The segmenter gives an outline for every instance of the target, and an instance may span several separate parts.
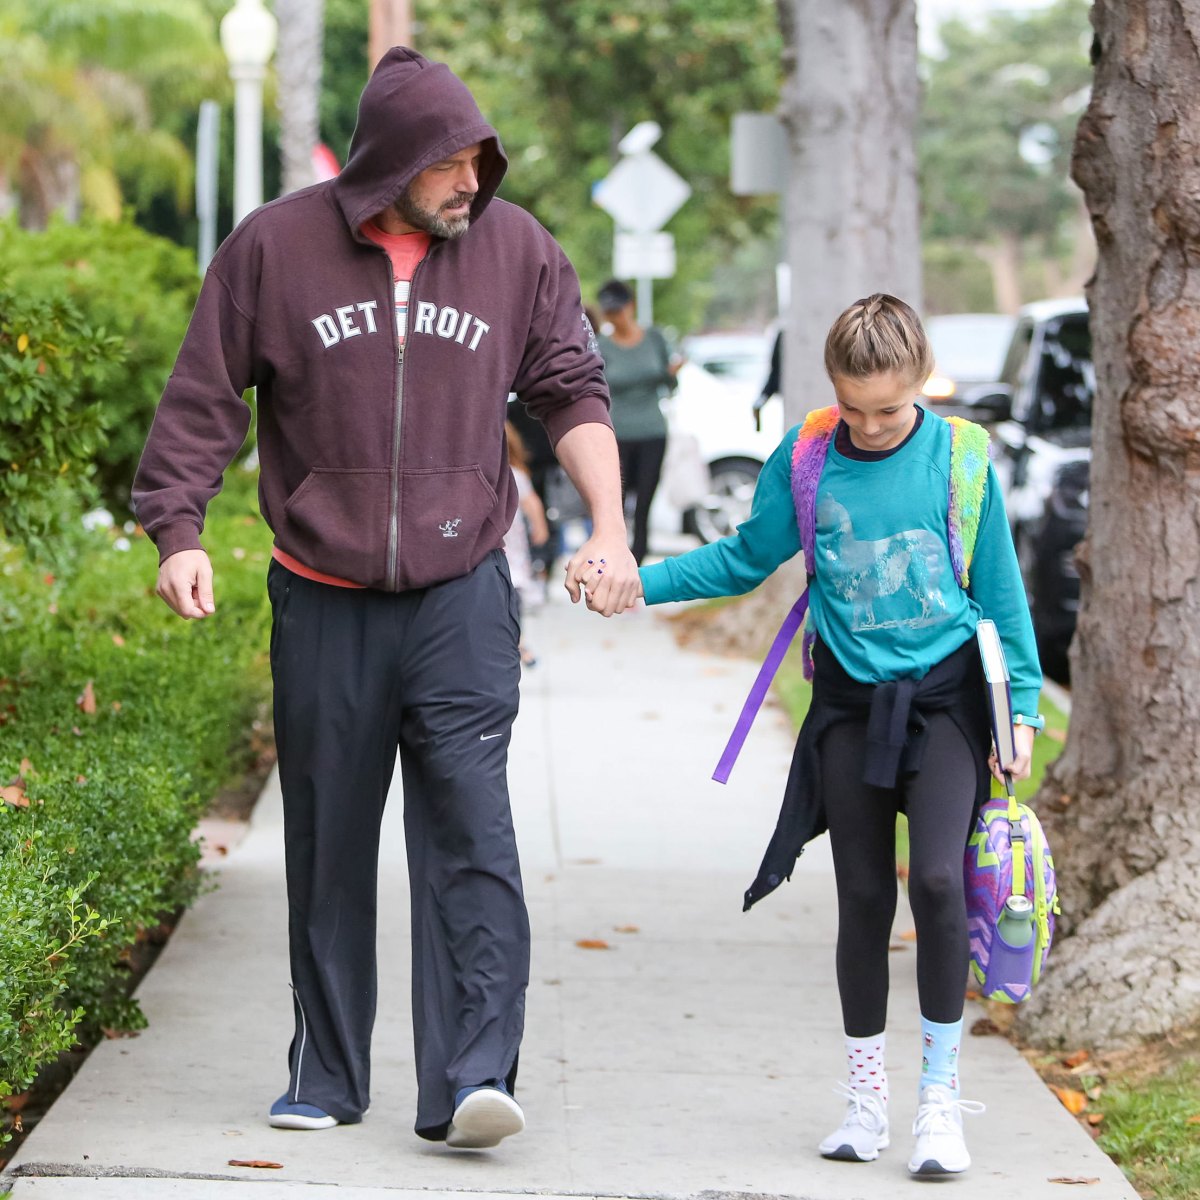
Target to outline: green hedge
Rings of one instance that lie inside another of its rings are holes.
[[[68,532],[78,527],[79,506],[92,503],[96,496],[93,459],[105,443],[105,417],[99,397],[121,373],[122,346],[119,340],[90,325],[76,306],[62,295],[43,296],[31,289],[11,289],[0,281],[0,536],[15,540],[46,561],[62,561],[75,546]]]
[[[106,505],[123,516],[128,512],[129,488],[153,413],[171,370],[201,283],[193,253],[128,223],[88,221],[74,226],[57,219],[45,232],[23,231],[12,220],[0,223],[0,287],[35,296],[68,299],[86,325],[104,337],[120,339],[121,360],[90,388],[87,399],[98,403],[108,437],[94,454],[95,479]],[[0,395],[0,427],[5,419],[6,399]],[[77,349],[57,360],[79,360]]]
[[[0,786],[6,786],[0,809],[0,1095],[27,1087],[38,1067],[75,1042],[106,1027],[131,1028],[143,1022],[135,1001],[124,995],[129,949],[141,932],[196,895],[201,879],[190,831],[216,789],[247,765],[249,725],[269,694],[268,623],[264,581],[271,536],[256,511],[254,478],[234,468],[212,509],[206,538],[214,564],[218,613],[203,622],[183,622],[152,594],[157,560],[148,539],[114,530],[89,534],[78,572],[66,583],[31,567],[13,548],[0,547]]]

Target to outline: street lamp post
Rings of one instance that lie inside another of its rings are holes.
[[[264,8],[261,0],[237,0],[236,4],[223,18],[220,25],[220,40],[229,63],[229,74],[235,86],[235,113],[234,219],[236,223],[262,203],[262,87],[267,65],[275,48],[278,25],[273,15]]]

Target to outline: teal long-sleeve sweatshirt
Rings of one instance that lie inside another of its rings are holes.
[[[894,454],[877,462],[849,459],[831,445],[817,491],[815,577],[810,583],[810,625],[852,678],[870,684],[901,678],[919,678],[973,635],[980,617],[996,622],[1010,672],[1014,713],[1034,716],[1042,681],[1031,618],[997,479],[990,465],[980,524],[966,592],[957,585],[947,542],[951,425],[927,410],[915,435]],[[738,595],[750,591],[801,550],[791,485],[792,453],[800,426],[789,431],[761,471],[750,517],[730,537],[639,570],[647,603]]]

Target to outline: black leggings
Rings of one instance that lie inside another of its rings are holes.
[[[618,441],[624,500],[625,492],[632,490],[635,494],[635,506],[633,524],[632,552],[638,564],[645,558],[648,545],[648,523],[651,504],[659,483],[665,453],[666,437]]]
[[[839,927],[836,961],[845,1032],[852,1037],[871,1037],[885,1029],[888,992],[888,948],[896,905],[895,823],[898,811],[907,812],[910,842],[908,893],[917,932],[917,975],[921,1013],[929,1020],[947,1024],[962,1018],[969,951],[963,879],[963,859],[973,808],[978,773],[973,750],[948,713],[934,713],[929,720],[921,771],[901,778],[894,789],[877,788],[862,782],[867,722],[843,722],[826,731],[820,746],[821,782],[834,858],[839,907]]]

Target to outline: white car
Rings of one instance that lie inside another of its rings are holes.
[[[669,429],[668,459],[651,514],[651,530],[692,533],[706,543],[728,535],[748,517],[758,475],[769,454],[777,447],[784,433],[783,405],[777,395],[761,411],[761,429],[756,429],[752,405],[768,375],[770,343],[767,335],[707,335],[685,340],[681,348],[688,359],[679,370],[676,393],[662,402]]]

